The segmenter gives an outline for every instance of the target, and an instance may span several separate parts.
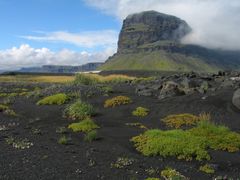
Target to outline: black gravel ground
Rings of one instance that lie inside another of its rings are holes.
[[[217,168],[216,172],[212,175],[207,175],[199,171],[199,166],[206,164],[206,162],[176,160],[175,158],[152,157],[145,157],[136,151],[129,139],[143,132],[143,130],[133,127],[125,126],[126,123],[140,122],[149,128],[156,128],[167,129],[159,119],[171,114],[182,113],[187,113],[198,114],[202,112],[207,112],[211,113],[213,121],[227,126],[236,132],[240,132],[240,112],[232,106],[231,101],[232,95],[234,90],[230,88],[221,89],[213,95],[203,100],[201,94],[196,94],[176,97],[167,99],[160,101],[155,97],[147,97],[137,96],[134,86],[126,84],[114,85],[114,92],[108,97],[98,93],[94,94],[90,97],[83,96],[84,100],[92,104],[98,112],[94,119],[101,128],[98,131],[99,139],[91,143],[83,142],[83,134],[79,133],[68,132],[67,136],[72,138],[68,145],[64,145],[58,144],[58,140],[61,135],[55,132],[57,127],[66,127],[71,122],[67,119],[63,118],[63,112],[66,105],[56,106],[37,106],[36,103],[39,98],[16,97],[12,107],[19,117],[11,117],[0,113],[0,126],[15,122],[15,126],[9,127],[8,130],[0,131],[0,179],[6,180],[11,179],[17,180],[52,179],[63,180],[68,179],[95,180],[99,179],[110,180],[143,180],[148,177],[160,177],[160,173],[151,176],[145,171],[150,168],[158,169],[160,171],[167,167],[175,168],[185,176],[195,180],[203,180],[212,179],[218,176],[226,176],[230,178],[236,179],[240,177],[240,153],[229,153],[221,151],[210,151],[212,159],[207,163],[214,164]],[[110,109],[103,107],[104,101],[109,98],[119,95],[125,95],[131,97],[134,102],[131,104]],[[34,144],[31,148],[23,150],[15,149],[6,143],[5,138],[10,136],[22,139],[26,138]],[[145,118],[136,118],[130,114],[137,106],[142,106],[150,109],[150,114]],[[114,163],[120,157],[126,157],[133,160],[133,164],[121,169],[111,167],[111,163]],[[18,84],[1,84],[2,89],[5,85],[7,88],[21,86]],[[33,133],[33,129],[40,129],[40,134]],[[33,85],[24,85],[30,89]],[[42,87],[49,86],[43,84]]]

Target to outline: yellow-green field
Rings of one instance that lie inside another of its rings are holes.
[[[3,75],[5,76],[0,76],[0,82],[37,82],[54,83],[65,83],[70,82],[74,80],[75,76],[64,76],[48,75],[13,75]]]

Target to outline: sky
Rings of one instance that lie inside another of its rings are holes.
[[[155,10],[160,12],[177,16],[185,20],[193,29],[192,33],[185,37],[182,41],[188,44],[196,44],[211,48],[219,48],[229,50],[240,50],[240,38],[239,34],[240,24],[240,0],[149,0],[145,1],[141,0],[0,0],[0,70],[9,70],[18,69],[22,67],[32,67],[44,65],[79,65],[91,62],[104,62],[107,58],[115,53],[117,49],[118,34],[121,28],[123,19],[128,15],[134,13],[149,10]]]

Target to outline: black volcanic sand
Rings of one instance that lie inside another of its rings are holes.
[[[135,95],[135,87],[127,84],[114,85],[114,92],[108,97],[98,94],[88,98],[84,97],[82,98],[92,104],[96,109],[98,113],[94,118],[97,124],[101,127],[98,131],[99,140],[90,143],[84,142],[82,133],[74,133],[70,131],[66,135],[72,139],[68,145],[64,145],[58,144],[58,140],[61,135],[56,133],[56,128],[63,126],[67,127],[71,122],[63,117],[64,108],[68,105],[37,106],[36,103],[40,98],[32,98],[20,97],[16,98],[12,107],[20,117],[11,117],[0,113],[0,125],[6,125],[11,122],[19,123],[20,124],[5,131],[0,131],[0,179],[20,179],[24,180],[31,179],[70,179],[93,180],[99,179],[110,180],[129,180],[133,179],[142,180],[148,177],[161,177],[159,174],[151,176],[147,174],[146,169],[152,168],[156,168],[160,171],[167,167],[173,167],[187,177],[194,180],[201,179],[205,180],[220,176],[226,176],[236,179],[240,177],[240,153],[229,153],[221,151],[210,151],[212,159],[207,162],[192,161],[188,162],[174,158],[152,157],[145,157],[135,150],[129,139],[134,136],[138,135],[144,131],[135,127],[126,126],[125,123],[141,122],[149,128],[154,128],[167,129],[160,119],[170,114],[183,113],[192,113],[197,115],[202,112],[210,112],[212,116],[213,121],[226,125],[236,132],[240,132],[240,112],[232,106],[231,100],[234,89],[226,88],[217,92],[215,95],[203,100],[201,94],[196,94],[171,98],[160,101],[155,97],[142,97]],[[118,95],[125,95],[132,98],[134,103],[114,108],[103,108],[104,100]],[[26,138],[35,144],[29,149],[21,150],[15,149],[10,145],[8,145],[4,139],[11,136],[22,139]],[[126,157],[134,159],[133,164],[122,169],[111,168],[111,163],[114,163],[120,157]],[[146,107],[150,109],[150,114],[145,118],[138,118],[131,115],[131,112],[138,106]],[[199,171],[199,167],[207,163],[217,165],[217,169],[214,175],[208,175]],[[2,89],[5,85],[8,89],[19,86],[15,84],[1,84]],[[41,134],[33,134],[32,129],[36,128],[41,130]],[[28,88],[32,88],[31,84]]]

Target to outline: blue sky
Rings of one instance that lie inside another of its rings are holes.
[[[54,43],[38,42],[25,39],[19,36],[28,36],[30,35],[35,36],[40,35],[39,31],[47,32],[64,31],[73,33],[77,33],[89,31],[98,31],[107,29],[112,30],[119,31],[121,24],[117,19],[105,14],[98,10],[87,5],[84,1],[80,0],[8,0],[0,0],[0,24],[1,30],[0,37],[1,41],[0,45],[0,49],[10,48],[14,46],[18,46],[22,44],[28,44],[36,48],[46,47],[56,51],[63,48],[67,48],[78,51],[87,50],[92,50],[87,48],[63,42],[59,43]]]
[[[79,65],[91,62],[103,62],[117,51],[117,42],[123,19],[130,14],[148,10],[155,10],[160,12],[177,16],[185,20],[193,29],[192,33],[185,37],[182,41],[189,44],[195,44],[211,48],[217,48],[235,50],[240,50],[240,38],[239,34],[240,22],[240,0],[144,0],[0,0],[0,70],[8,70],[19,69],[22,67],[30,67],[46,65]]]

